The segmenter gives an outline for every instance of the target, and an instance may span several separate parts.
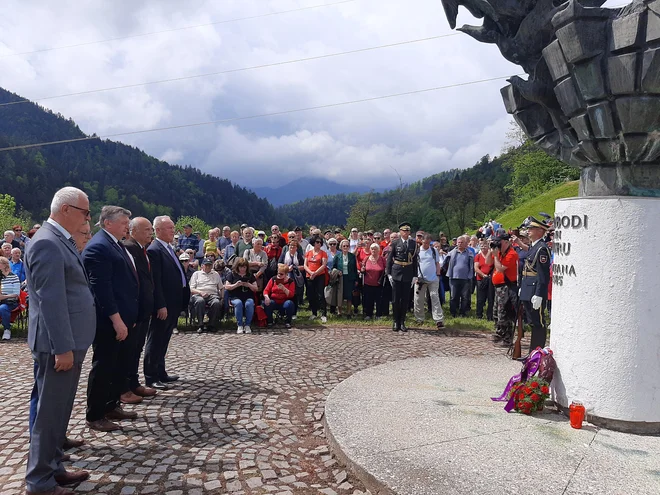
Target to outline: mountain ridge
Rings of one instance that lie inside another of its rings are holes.
[[[275,188],[271,187],[254,187],[250,188],[257,196],[268,200],[275,208],[320,196],[329,196],[343,194],[361,193],[366,193],[372,190],[376,192],[384,192],[387,188],[374,188],[364,185],[357,185],[343,184],[323,178],[305,176],[293,180],[286,184]]]

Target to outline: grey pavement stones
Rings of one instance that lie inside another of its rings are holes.
[[[499,395],[511,376],[521,368],[519,363],[493,356],[473,357],[441,357],[403,360],[374,367],[355,374],[335,388],[326,401],[326,430],[331,448],[342,462],[375,493],[396,493],[400,495],[472,494],[487,495],[534,493],[541,495],[586,494],[660,494],[660,437],[633,435],[599,429],[587,424],[580,430],[572,429],[567,419],[550,407],[532,416],[504,412],[503,403],[490,401],[490,397]]]
[[[90,479],[75,487],[75,492],[113,495],[172,494],[317,494],[326,489],[341,495],[359,495],[368,493],[362,483],[348,472],[346,480],[335,476],[347,469],[331,455],[323,427],[325,401],[332,389],[355,372],[383,363],[413,357],[491,354],[503,354],[502,350],[492,347],[486,333],[465,332],[449,336],[431,331],[412,332],[408,335],[397,335],[387,329],[326,328],[256,333],[246,338],[232,334],[180,334],[173,337],[167,359],[168,371],[182,376],[170,389],[138,405],[125,407],[138,413],[138,420],[121,422],[122,430],[115,433],[90,432],[84,425],[86,384],[91,358],[88,354],[68,431],[69,436],[87,440],[83,447],[69,451],[73,460],[67,467],[90,470]],[[32,359],[24,339],[0,343],[0,380],[4,386],[0,406],[0,494],[5,495],[22,495],[28,442],[28,400],[32,386]]]

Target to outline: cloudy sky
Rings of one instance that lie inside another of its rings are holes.
[[[5,0],[0,25],[0,85],[29,99],[268,64],[442,35],[451,33],[439,0],[355,0],[336,5],[268,16],[264,14],[338,2],[334,0],[207,0],[91,1]],[[472,166],[483,154],[499,155],[510,120],[498,95],[504,79],[424,93],[289,114],[114,138],[172,163],[188,164],[246,186],[279,186],[301,176],[320,176],[340,182],[387,187],[396,184],[396,169],[407,183],[450,168]],[[74,119],[85,133],[111,134],[263,114],[369,98],[515,74],[521,70],[504,60],[493,45],[480,44],[461,33],[455,36],[336,57],[133,88],[39,101],[45,106]],[[20,53],[127,36],[131,38],[70,48],[15,55]],[[253,16],[260,17],[144,36],[135,35]],[[462,10],[458,23],[479,23]]]

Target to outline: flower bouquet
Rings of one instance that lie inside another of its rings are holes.
[[[545,402],[548,399],[550,390],[548,382],[538,377],[533,377],[513,389],[514,405],[514,409],[518,412],[529,415],[533,412],[542,410]]]

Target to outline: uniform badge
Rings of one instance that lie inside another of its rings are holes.
[[[539,258],[540,263],[544,264],[548,262],[548,257],[545,255],[540,255]]]

